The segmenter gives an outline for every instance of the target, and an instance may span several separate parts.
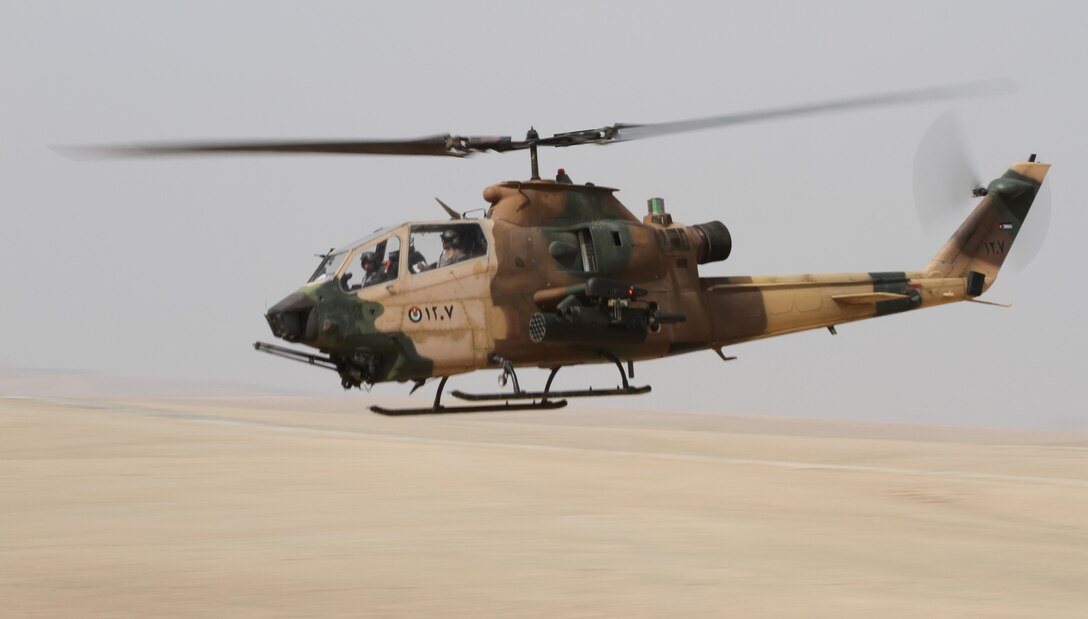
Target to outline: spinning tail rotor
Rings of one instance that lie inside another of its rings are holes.
[[[913,187],[916,210],[923,229],[930,233],[947,230],[963,219],[974,203],[988,195],[988,190],[969,154],[968,144],[960,119],[953,109],[940,116],[930,125],[919,144],[914,163]],[[1008,264],[1015,270],[1022,270],[1034,259],[1044,242],[1050,223],[1050,192],[1048,183],[1043,183],[1030,205],[1031,217],[1019,222],[1015,234],[1018,249],[1008,257]],[[1028,163],[1035,161],[1033,154]]]

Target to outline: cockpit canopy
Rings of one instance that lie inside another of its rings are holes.
[[[336,276],[343,264],[344,260],[353,249],[366,245],[396,229],[396,226],[388,226],[377,230],[370,234],[353,242],[324,254],[321,262],[307,282],[312,282]]]
[[[438,223],[418,223],[382,228],[367,236],[324,255],[322,261],[308,281],[312,282],[337,277],[345,291],[357,290],[398,279],[403,269],[414,275],[437,270],[459,263],[486,256],[488,249],[487,239],[480,224],[473,221],[446,221]],[[402,241],[407,237],[408,251],[402,252]]]

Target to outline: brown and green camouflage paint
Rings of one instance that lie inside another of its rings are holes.
[[[960,277],[971,271],[982,273],[985,277],[984,292],[992,285],[1028,213],[1049,168],[1049,164],[1030,162],[1014,164],[1002,177],[990,182],[987,195],[924,270],[927,276]]]
[[[316,301],[319,323],[317,339],[302,342],[334,355],[365,351],[383,355],[378,381],[446,376],[494,366],[493,353],[521,366],[553,366],[603,362],[601,346],[533,343],[527,333],[531,315],[551,311],[585,291],[587,279],[596,275],[643,288],[662,311],[685,314],[686,320],[647,334],[643,342],[607,346],[607,352],[623,360],[640,360],[690,352],[969,299],[966,279],[972,271],[984,277],[984,290],[992,285],[1049,167],[1046,163],[1019,163],[989,185],[989,193],[931,261],[920,271],[762,276],[699,277],[697,238],[689,227],[648,217],[640,221],[617,200],[610,188],[536,180],[493,185],[483,192],[491,207],[481,225],[488,240],[488,255],[440,271],[404,276],[394,284],[352,292],[342,291],[335,280],[308,285],[300,291]],[[428,323],[405,318],[421,307],[446,308],[450,321]],[[588,264],[580,249],[586,240],[592,244],[597,261]],[[407,248],[409,223],[393,232]],[[406,256],[402,256],[401,274],[407,273]]]
[[[1005,175],[990,184],[988,195],[923,271],[879,272],[781,276],[699,278],[694,253],[658,240],[666,227],[615,213],[623,208],[606,188],[587,191],[544,181],[503,184],[489,188],[484,195],[492,202],[491,217],[496,220],[497,277],[492,284],[492,297],[506,319],[508,337],[496,339],[495,350],[519,364],[536,365],[601,361],[595,349],[570,346],[549,346],[528,342],[524,327],[533,312],[551,310],[563,291],[572,292],[588,275],[539,250],[557,236],[590,223],[574,214],[581,212],[627,229],[622,239],[631,239],[630,251],[614,254],[616,261],[595,273],[649,289],[648,300],[657,301],[663,309],[686,314],[686,322],[665,326],[639,346],[608,351],[622,358],[637,360],[710,348],[965,300],[965,276],[973,270],[984,274],[986,289],[992,284],[1049,166],[1044,163],[1016,163]],[[563,226],[549,226],[552,216]],[[547,206],[537,210],[538,200]]]
[[[302,287],[299,292],[315,301],[317,329],[317,339],[301,342],[333,355],[349,354],[359,350],[380,354],[382,359],[377,377],[381,381],[425,378],[433,375],[434,361],[418,354],[414,341],[402,331],[384,331],[376,324],[386,311],[382,303],[361,298],[357,292],[343,290],[336,279],[329,279]]]

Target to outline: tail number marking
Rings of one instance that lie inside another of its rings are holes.
[[[444,305],[440,306],[427,306],[421,307],[417,306],[413,306],[408,309],[408,317],[411,322],[418,323],[424,320],[430,322],[451,320],[454,312],[454,305]]]
[[[986,255],[994,256],[997,255],[1003,255],[1005,252],[1005,240],[989,240],[982,243],[982,247],[985,251]]]

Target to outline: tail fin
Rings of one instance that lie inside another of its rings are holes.
[[[1031,161],[1013,164],[1005,174],[989,184],[986,195],[955,233],[923,270],[927,277],[967,277],[967,295],[978,296],[992,285],[1024,221],[1051,164],[1035,163],[1033,154]]]

